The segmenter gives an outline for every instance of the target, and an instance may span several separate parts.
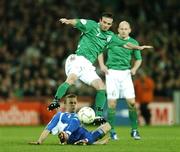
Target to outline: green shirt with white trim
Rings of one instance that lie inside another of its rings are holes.
[[[133,50],[122,47],[121,42],[121,41],[125,41],[127,43],[129,42],[135,45],[139,45],[139,43],[134,39],[130,37],[126,40],[120,38],[117,34],[112,41],[107,47],[108,52],[107,53],[108,57],[107,58],[106,67],[107,65],[108,69],[121,70],[126,70],[131,68],[131,60],[133,56],[135,59],[136,60],[142,60],[141,51],[139,50]]]
[[[96,60],[99,54],[100,54],[104,51],[106,46],[111,42],[112,37],[114,37],[115,36],[113,32],[109,31],[102,31],[100,28],[100,24],[92,20],[78,19],[77,18],[77,22],[75,26],[78,29],[82,32],[78,45],[76,52],[76,54],[80,56],[84,56],[87,59],[92,63],[94,63]]]

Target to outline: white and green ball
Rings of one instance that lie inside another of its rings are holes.
[[[89,124],[93,122],[95,118],[95,113],[93,109],[89,107],[84,107],[80,109],[78,113],[78,117],[81,122],[85,124]]]

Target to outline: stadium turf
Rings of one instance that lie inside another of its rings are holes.
[[[142,140],[138,141],[132,139],[129,133],[131,128],[127,127],[118,127],[117,130],[120,139],[117,141],[111,141],[106,145],[96,145],[86,146],[64,145],[58,145],[58,140],[56,136],[50,135],[43,145],[28,145],[27,143],[30,141],[35,141],[38,137],[44,127],[40,126],[41,127],[0,127],[0,151],[3,152],[180,152],[180,126],[173,126],[141,127],[140,129],[140,133],[142,137]]]

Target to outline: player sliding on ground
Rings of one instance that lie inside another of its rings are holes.
[[[66,97],[64,104],[65,110],[67,112],[57,112],[45,128],[37,141],[30,142],[29,144],[33,144],[38,145],[43,143],[48,136],[50,134],[54,135],[58,135],[59,138],[61,143],[64,144],[84,144],[82,145],[89,144],[105,144],[108,142],[108,138],[102,139],[101,141],[97,141],[100,139],[108,133],[111,128],[110,124],[108,123],[106,123],[102,125],[95,130],[93,131],[89,131],[83,127],[82,128],[81,123],[76,113],[75,114],[77,99],[75,95],[72,94],[67,96]]]

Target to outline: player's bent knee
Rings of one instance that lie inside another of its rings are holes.
[[[133,103],[128,103],[128,109],[131,110],[136,110],[136,103],[135,102]]]
[[[117,104],[116,100],[108,100],[108,107],[113,109],[116,108],[116,104]]]
[[[135,105],[135,99],[133,98],[129,99],[126,99],[127,103],[131,105]]]
[[[105,86],[104,82],[100,79],[97,79],[95,80],[90,84],[97,90],[105,90]]]
[[[75,82],[78,78],[75,74],[71,74],[67,77],[66,82],[71,85],[75,83]]]
[[[114,104],[110,104],[112,105],[108,105],[108,108],[115,109],[116,107],[116,105]]]

